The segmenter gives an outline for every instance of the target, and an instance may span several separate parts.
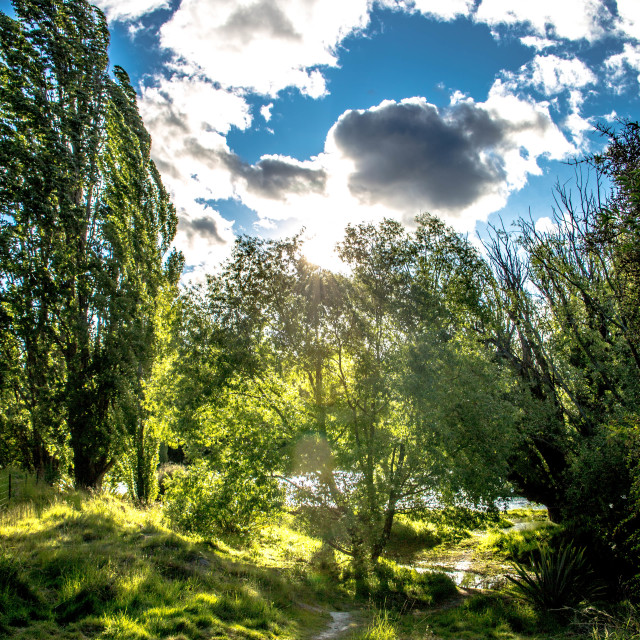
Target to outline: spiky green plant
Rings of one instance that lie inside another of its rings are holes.
[[[527,570],[524,565],[516,561],[511,563],[518,576],[506,576],[515,586],[523,599],[527,600],[536,608],[542,610],[557,610],[574,606],[583,600],[591,597],[597,593],[597,587],[594,583],[592,572],[588,569],[584,548],[577,548],[570,543],[560,546],[557,550],[553,550],[546,544],[538,545],[537,553],[530,556],[531,570]]]

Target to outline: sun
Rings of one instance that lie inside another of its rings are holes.
[[[305,238],[302,249],[303,256],[310,262],[324,269],[336,272],[343,272],[345,269],[345,265],[340,259],[336,250],[336,243],[340,239],[342,234],[332,230],[325,231],[317,231]]]

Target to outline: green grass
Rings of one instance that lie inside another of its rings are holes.
[[[398,640],[397,619],[389,615],[388,611],[385,610],[376,612],[376,613],[365,631],[356,634],[352,640]]]
[[[419,606],[431,606],[457,596],[457,588],[449,577],[441,573],[418,573],[414,570],[400,566],[391,561],[383,560],[377,564],[371,579],[371,600],[378,605],[402,611]]]
[[[430,522],[412,519],[402,515],[396,518],[393,525],[390,539],[385,552],[386,556],[400,562],[407,563],[414,562],[424,550],[433,548],[441,544],[448,539],[447,532]]]
[[[328,610],[361,611],[353,619],[365,621],[351,635],[352,640],[421,640],[488,639],[510,640],[591,637],[591,628],[584,627],[588,635],[578,636],[505,593],[481,594],[467,597],[455,589],[448,577],[431,573],[419,574],[391,560],[395,552],[401,561],[430,554],[503,559],[506,552],[494,541],[503,539],[495,521],[483,523],[484,530],[462,538],[447,534],[451,523],[401,518],[394,529],[391,551],[371,577],[369,600],[356,599],[347,559],[307,533],[292,515],[285,515],[248,537],[228,536],[210,540],[178,534],[165,525],[160,507],[142,510],[113,495],[91,496],[72,492],[58,496],[39,487],[29,499],[0,515],[0,636],[22,640],[196,640],[227,639],[277,640],[310,639],[329,624]],[[634,638],[622,635],[622,621],[617,621],[615,640]],[[600,625],[597,640],[602,640],[606,625]],[[615,630],[611,620],[606,620],[608,632]]]
[[[325,623],[323,614],[298,605],[307,598],[315,601],[313,585],[313,557],[321,543],[281,525],[266,528],[254,541],[236,548],[222,541],[212,543],[175,533],[164,527],[159,509],[142,511],[115,497],[103,496],[90,498],[72,494],[43,502],[19,505],[0,517],[0,635],[26,640],[43,638],[166,639],[252,638],[302,638]]]
[[[590,629],[580,633],[574,628],[558,624],[557,620],[543,616],[525,604],[504,594],[494,593],[479,593],[461,600],[458,606],[431,609],[417,608],[403,614],[384,610],[372,612],[371,621],[365,631],[355,635],[352,640],[574,640],[591,638]]]
[[[559,639],[571,636],[569,631],[552,620],[547,620],[525,604],[503,595],[493,593],[489,594],[479,594],[467,599],[461,606],[437,612],[427,618],[430,631],[443,640],[457,639],[464,640],[483,640],[487,639],[506,640],[520,640],[526,638],[550,638]]]
[[[479,547],[481,551],[487,551],[501,555],[506,559],[521,561],[538,548],[540,544],[550,541],[561,532],[561,528],[544,520],[533,521],[531,529],[516,531],[505,531],[498,529],[491,530],[484,537]]]
[[[508,511],[507,515],[507,519],[514,521],[543,521],[548,522],[548,514],[546,509],[516,508]]]
[[[617,605],[613,610],[608,612],[598,611],[589,626],[593,627],[592,634],[589,640],[640,640],[640,609],[629,602],[624,602]]]

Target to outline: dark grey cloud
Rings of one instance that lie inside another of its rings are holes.
[[[280,158],[263,158],[254,165],[247,164],[234,154],[224,154],[221,158],[234,177],[243,179],[249,192],[259,196],[273,200],[285,200],[288,194],[323,193],[326,186],[327,176],[324,170],[304,167]]]
[[[219,232],[216,220],[205,216],[191,219],[180,215],[179,222],[179,229],[185,233],[191,239],[196,236],[205,238],[214,244],[224,245],[226,242]]]
[[[184,138],[184,147],[190,158],[196,158],[212,169],[226,168],[230,173],[233,182],[243,181],[248,191],[253,194],[267,199],[284,201],[291,194],[303,195],[307,193],[324,193],[327,180],[326,170],[320,169],[314,169],[301,166],[295,162],[280,158],[263,158],[253,165],[247,163],[234,153],[220,150],[212,150],[202,146],[196,138]]]
[[[350,111],[343,115],[334,128],[334,140],[340,151],[354,162],[355,168],[349,179],[349,187],[353,195],[367,204],[381,203],[397,209],[423,210],[432,207],[454,214],[475,202],[483,195],[495,191],[507,178],[501,151],[511,130],[509,123],[496,118],[480,106],[463,102],[441,111],[425,102],[390,103],[368,111]]]
[[[292,23],[282,10],[271,0],[261,0],[251,5],[239,7],[219,30],[225,39],[231,40],[245,46],[256,38],[272,37],[289,40],[300,40],[301,36],[295,29]]]

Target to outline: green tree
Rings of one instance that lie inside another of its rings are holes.
[[[124,71],[117,67],[109,76],[107,51],[109,35],[104,14],[84,1],[15,1],[16,20],[0,15],[0,47],[2,82],[1,148],[3,164],[7,169],[0,181],[3,332],[14,338],[16,367],[23,373],[18,392],[29,414],[30,428],[48,452],[54,442],[47,430],[55,429],[60,445],[67,443],[72,450],[75,482],[78,487],[96,487],[115,462],[123,444],[123,434],[134,432],[140,426],[142,381],[148,376],[154,355],[157,299],[162,289],[179,276],[182,256],[168,251],[178,220],[150,156],[150,140],[137,110],[134,92]]]
[[[181,420],[192,450],[197,439],[219,473],[241,464],[282,477],[328,543],[352,556],[359,585],[386,547],[396,513],[424,507],[430,499],[457,500],[463,491],[467,500],[489,503],[503,488],[513,409],[508,397],[508,381],[471,333],[466,337],[454,320],[458,304],[452,292],[472,267],[463,262],[449,270],[448,289],[436,278],[426,292],[427,262],[442,258],[446,241],[440,242],[439,252],[405,232],[398,223],[388,222],[349,228],[339,251],[352,272],[345,276],[323,271],[306,261],[299,238],[282,241],[239,238],[232,258],[218,278],[212,278],[199,299],[205,302],[186,323],[190,330],[182,341],[190,347],[186,365],[190,401]]]
[[[640,160],[640,138],[638,124],[624,122],[620,131],[605,130],[610,142],[602,154],[586,161],[594,172],[595,191],[590,189],[587,172],[578,172],[575,185],[558,188],[552,228],[542,232],[531,220],[522,220],[513,234],[498,229],[488,247],[497,285],[494,289],[494,319],[481,325],[485,336],[519,379],[520,401],[526,419],[520,424],[521,440],[511,465],[511,478],[526,497],[546,504],[553,519],[580,528],[591,541],[618,556],[633,557],[630,547],[639,514],[631,498],[637,465],[632,456],[640,397],[640,361],[638,354],[637,256],[639,243],[637,224]]]
[[[478,277],[474,270],[482,265],[470,247],[432,218],[425,216],[419,219],[416,234],[408,235],[397,222],[387,221],[378,226],[364,225],[348,229],[339,253],[353,271],[341,330],[336,331],[339,375],[350,414],[328,438],[340,469],[354,470],[362,479],[343,499],[347,522],[358,523],[352,528],[364,539],[366,553],[374,563],[387,545],[395,513],[423,507],[430,498],[449,503],[463,499],[476,503],[489,503],[504,489],[508,451],[514,414],[508,396],[508,381],[471,333],[465,335],[463,318],[459,314],[459,294],[471,295],[471,291],[457,285]]]

